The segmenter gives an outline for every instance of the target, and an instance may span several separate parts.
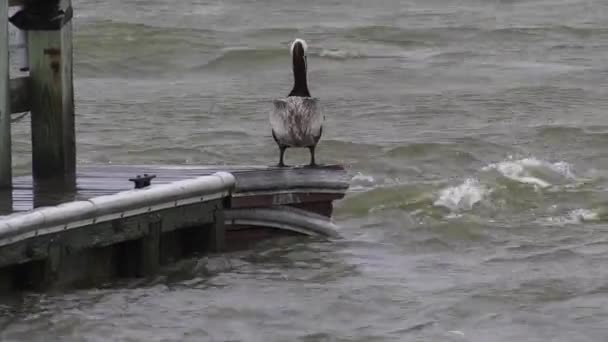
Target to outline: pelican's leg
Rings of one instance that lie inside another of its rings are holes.
[[[314,144],[313,146],[309,146],[310,156],[310,162],[309,166],[311,166],[312,167],[317,165],[315,159],[315,150],[316,146]]]
[[[277,166],[280,167],[285,167],[286,165],[284,163],[284,155],[286,148],[285,146],[279,146],[280,152],[280,160]]]

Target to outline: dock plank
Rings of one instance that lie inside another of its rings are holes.
[[[237,182],[235,193],[268,193],[286,191],[301,190],[305,193],[311,192],[320,193],[335,193],[335,198],[340,198],[349,186],[349,179],[341,166],[331,165],[313,168],[305,167],[295,167],[281,168],[269,166],[229,166],[221,165],[215,166],[169,165],[80,165],[77,170],[76,189],[65,189],[51,183],[35,185],[31,176],[20,176],[14,178],[12,191],[0,191],[0,215],[6,215],[16,212],[20,212],[43,206],[55,205],[75,200],[84,200],[94,197],[113,194],[119,192],[133,189],[134,185],[129,179],[137,175],[150,174],[156,175],[151,186],[169,183],[185,179],[208,175],[218,172],[229,172],[235,175]]]

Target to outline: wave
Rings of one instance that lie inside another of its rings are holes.
[[[80,77],[95,77],[112,75],[145,77],[162,75],[173,70],[189,69],[198,65],[200,60],[208,59],[211,53],[221,48],[221,42],[217,37],[219,32],[211,30],[178,28],[174,27],[156,27],[143,24],[119,22],[108,20],[96,20],[89,22],[81,23],[77,30],[74,38],[75,62],[75,67]]]
[[[534,127],[538,130],[538,134],[544,137],[563,137],[566,135],[574,137],[589,136],[599,136],[603,138],[608,138],[608,125],[598,125],[586,126],[582,126],[578,125],[575,127],[571,126],[549,125],[541,125]]]
[[[162,51],[198,47],[218,48],[220,43],[217,38],[220,31],[205,29],[170,27],[160,27],[137,23],[131,23],[108,20],[96,20],[82,24],[78,28],[74,41],[78,49],[94,49],[96,53],[120,52],[125,53],[125,44],[128,44],[133,53],[143,54],[149,51]]]
[[[477,179],[469,178],[459,185],[445,188],[439,191],[438,198],[433,204],[435,206],[444,207],[454,212],[471,210],[474,205],[482,201],[483,199],[490,191],[487,187],[481,184]]]
[[[550,219],[549,222],[553,223],[558,222],[556,223],[569,224],[579,224],[585,222],[599,221],[601,217],[599,212],[594,210],[586,209],[574,209],[564,216],[560,216],[556,217]]]
[[[428,46],[433,45],[433,41],[437,40],[439,37],[438,33],[427,30],[421,30],[407,29],[393,26],[372,25],[368,26],[361,26],[348,29],[344,32],[338,33],[348,39],[359,41],[385,43],[402,47],[423,46]]]
[[[486,39],[494,41],[507,39],[515,41],[545,39],[550,38],[559,40],[558,46],[572,46],[580,48],[580,44],[564,41],[569,39],[578,40],[595,36],[603,36],[608,35],[608,30],[604,27],[580,27],[561,25],[533,26],[489,28],[466,25],[458,26],[439,26],[416,29],[393,26],[375,25],[369,25],[349,28],[342,32],[335,32],[335,34],[351,40],[367,42],[374,42],[393,45],[401,47],[427,47],[450,44],[456,41],[464,40],[468,41]]]
[[[427,219],[440,220],[457,218],[474,219],[474,217],[488,217],[492,220],[503,220],[511,223],[522,219],[527,220],[543,217],[542,223],[548,225],[579,224],[602,219],[602,213],[594,209],[576,209],[575,205],[581,201],[588,201],[591,196],[597,196],[597,191],[589,188],[589,180],[579,178],[571,164],[565,161],[548,161],[532,157],[517,159],[510,157],[505,160],[488,164],[467,175],[460,181],[447,183],[443,180],[429,180],[423,181],[419,178],[409,178],[405,181],[388,181],[380,176],[361,173],[354,176],[353,181],[354,189],[341,205],[340,212],[357,216],[385,210],[402,210],[419,219]],[[568,208],[562,213],[556,212],[559,207]],[[603,173],[597,173],[597,177],[603,177]]]
[[[567,180],[576,180],[571,165],[563,161],[551,163],[534,158],[524,158],[517,160],[510,159],[497,163],[493,163],[481,168],[481,173],[494,171],[499,174],[499,178],[489,179],[467,178],[461,184],[454,186],[449,186],[438,191],[433,206],[450,209],[451,213],[458,213],[472,210],[478,204],[485,200],[500,202],[509,201],[514,208],[521,193],[520,189],[513,186],[501,184],[501,178],[524,185],[530,185],[535,189],[546,189],[556,182],[567,183]],[[493,195],[490,199],[489,195]]]
[[[284,60],[286,55],[286,50],[282,48],[256,48],[235,47],[231,48],[226,48],[219,54],[196,69],[213,69],[246,67],[254,65],[258,66],[263,62],[269,63],[270,62]]]
[[[599,221],[601,219],[601,215],[598,211],[589,209],[575,209],[570,211],[563,215],[555,216],[550,217],[539,220],[539,223],[546,225],[555,225],[559,226],[570,225],[576,225],[587,222]]]
[[[541,139],[549,144],[559,144],[568,141],[572,148],[579,145],[578,149],[586,149],[595,148],[603,150],[608,146],[608,129],[606,126],[584,127],[554,126],[543,125],[534,128],[539,139]]]
[[[562,182],[568,180],[577,180],[572,170],[572,166],[569,163],[562,161],[552,163],[533,158],[526,158],[515,160],[511,159],[491,164],[482,168],[482,171],[497,171],[504,177],[513,181],[531,185],[542,188],[547,188],[551,186],[556,182]]]
[[[445,160],[449,159],[454,162],[473,163],[478,161],[474,154],[467,150],[467,149],[452,143],[415,143],[392,148],[385,153],[386,157],[397,158],[412,159],[412,158],[425,160],[426,159],[433,159],[440,158]]]
[[[520,262],[526,261],[529,262],[536,262],[547,261],[554,262],[560,260],[570,260],[574,258],[581,257],[581,254],[571,249],[562,247],[555,247],[553,248],[543,249],[530,253],[524,253],[523,255],[507,257],[501,256],[492,257],[486,260],[487,263]]]
[[[356,51],[352,51],[340,49],[322,49],[318,55],[318,56],[327,58],[341,60],[354,59],[370,57],[372,56],[365,56],[361,53]]]
[[[481,207],[484,215],[492,215],[496,214],[495,210],[500,210],[504,217],[532,209],[545,211],[553,214],[542,221],[548,224],[578,224],[601,219],[601,213],[595,210],[585,209],[573,209],[562,215],[554,215],[556,204],[552,201],[569,200],[575,199],[578,195],[586,198],[589,194],[588,189],[578,186],[585,183],[575,173],[571,164],[564,161],[551,162],[531,157],[518,159],[509,158],[501,162],[488,164],[480,169],[477,178],[467,178],[461,184],[440,189],[435,195],[437,199],[433,202],[433,206],[447,208],[453,214],[476,210],[477,207]],[[481,209],[476,212],[481,213]]]
[[[354,192],[363,191],[373,188],[377,185],[377,180],[373,176],[369,175],[365,175],[360,172],[356,174],[351,178],[350,186],[349,190]]]
[[[152,74],[161,72],[165,69],[178,70],[195,70],[208,67],[248,65],[285,57],[287,41],[300,32],[292,27],[273,27],[235,31],[182,27],[174,23],[141,23],[99,19],[88,19],[81,22],[77,28],[74,40],[78,70],[95,76],[105,70],[130,68],[136,73]],[[309,34],[321,41],[310,55],[336,60],[344,60],[370,58],[402,58],[404,48],[429,48],[450,45],[463,40],[468,42],[480,39],[502,40],[511,35],[541,37],[553,32],[559,35],[554,44],[557,48],[570,47],[585,48],[581,43],[568,41],[592,35],[608,33],[605,28],[581,28],[565,26],[531,27],[514,27],[491,29],[469,26],[444,26],[415,29],[388,25],[370,25],[345,28],[323,27],[323,35]],[[455,51],[449,49],[432,56],[436,59],[448,61],[477,57],[477,50]],[[329,37],[342,41],[348,41],[347,45],[328,45],[321,43]],[[281,45],[261,46],[245,42],[252,41],[280,41]],[[235,41],[235,36],[244,47],[224,49],[227,41]],[[148,64],[159,65],[155,68],[143,68]],[[565,39],[557,39],[565,35]]]
[[[388,210],[404,210],[410,212],[422,212],[430,214],[433,210],[432,204],[434,200],[434,193],[437,189],[437,186],[433,184],[381,184],[374,178],[375,185],[368,185],[366,191],[360,191],[352,193],[340,204],[338,213],[347,215],[358,216],[364,216],[370,213]],[[366,178],[369,181],[373,178]]]
[[[488,33],[503,35],[516,35],[543,36],[549,33],[553,33],[565,35],[568,35],[575,38],[587,38],[593,35],[604,35],[608,34],[608,30],[604,27],[579,27],[563,25],[552,25],[550,26],[533,26],[507,27],[487,30]]]
[[[263,63],[279,62],[283,64],[286,63],[287,50],[282,47],[252,47],[250,48],[242,47],[223,48],[222,52],[198,68],[203,69],[211,68],[215,69],[223,67],[246,67],[254,64],[258,66]],[[390,58],[395,56],[376,54],[366,54],[362,52],[348,49],[330,48],[322,48],[319,50],[313,50],[309,52],[309,56],[317,57],[335,60],[346,60],[372,58]]]

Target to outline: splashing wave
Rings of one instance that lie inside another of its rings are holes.
[[[473,206],[483,200],[484,196],[490,192],[488,188],[480,183],[477,179],[470,178],[465,180],[462,184],[442,189],[439,193],[439,198],[432,205],[444,207],[453,211],[471,210]]]
[[[550,225],[577,224],[600,220],[602,215],[592,209],[576,209],[575,203],[579,197],[595,196],[595,191],[589,188],[589,184],[594,184],[595,179],[580,178],[575,174],[573,166],[566,161],[548,161],[532,157],[517,159],[511,157],[499,162],[487,164],[455,183],[446,184],[445,180],[392,182],[381,181],[376,177],[363,174],[355,175],[353,179],[354,194],[345,201],[342,209],[351,214],[362,215],[370,212],[390,210],[404,210],[418,218],[427,218],[432,220],[459,217],[475,218],[479,216],[490,217],[495,220],[512,223],[528,215],[545,217],[541,223]],[[556,212],[556,207],[563,207],[566,211]]]
[[[572,170],[571,165],[563,161],[552,163],[533,158],[525,158],[517,160],[510,158],[508,160],[491,164],[482,168],[482,171],[490,171],[494,170],[498,172],[503,176],[511,180],[522,183],[529,184],[542,188],[546,188],[552,186],[554,182],[561,182],[577,179]]]
[[[600,215],[597,211],[588,209],[574,209],[565,214],[565,215],[549,217],[542,220],[541,219],[541,223],[551,225],[573,225],[580,224],[585,222],[596,221],[600,220]]]

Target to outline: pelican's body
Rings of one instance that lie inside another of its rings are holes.
[[[324,117],[319,107],[317,98],[311,97],[307,84],[306,53],[307,47],[306,42],[300,39],[296,39],[291,46],[291,52],[293,60],[294,85],[292,90],[286,98],[278,99],[273,100],[274,108],[270,113],[270,121],[273,138],[278,145],[280,150],[280,157],[279,166],[284,166],[284,153],[287,148],[300,147],[309,148],[311,156],[310,166],[316,165],[315,158],[315,148],[321,137]]]
[[[274,109],[270,116],[270,122],[275,140],[280,146],[291,147],[310,147],[316,145],[321,137],[322,129],[322,114],[318,107],[318,99],[310,97],[304,97],[290,96],[286,98],[274,100]]]

